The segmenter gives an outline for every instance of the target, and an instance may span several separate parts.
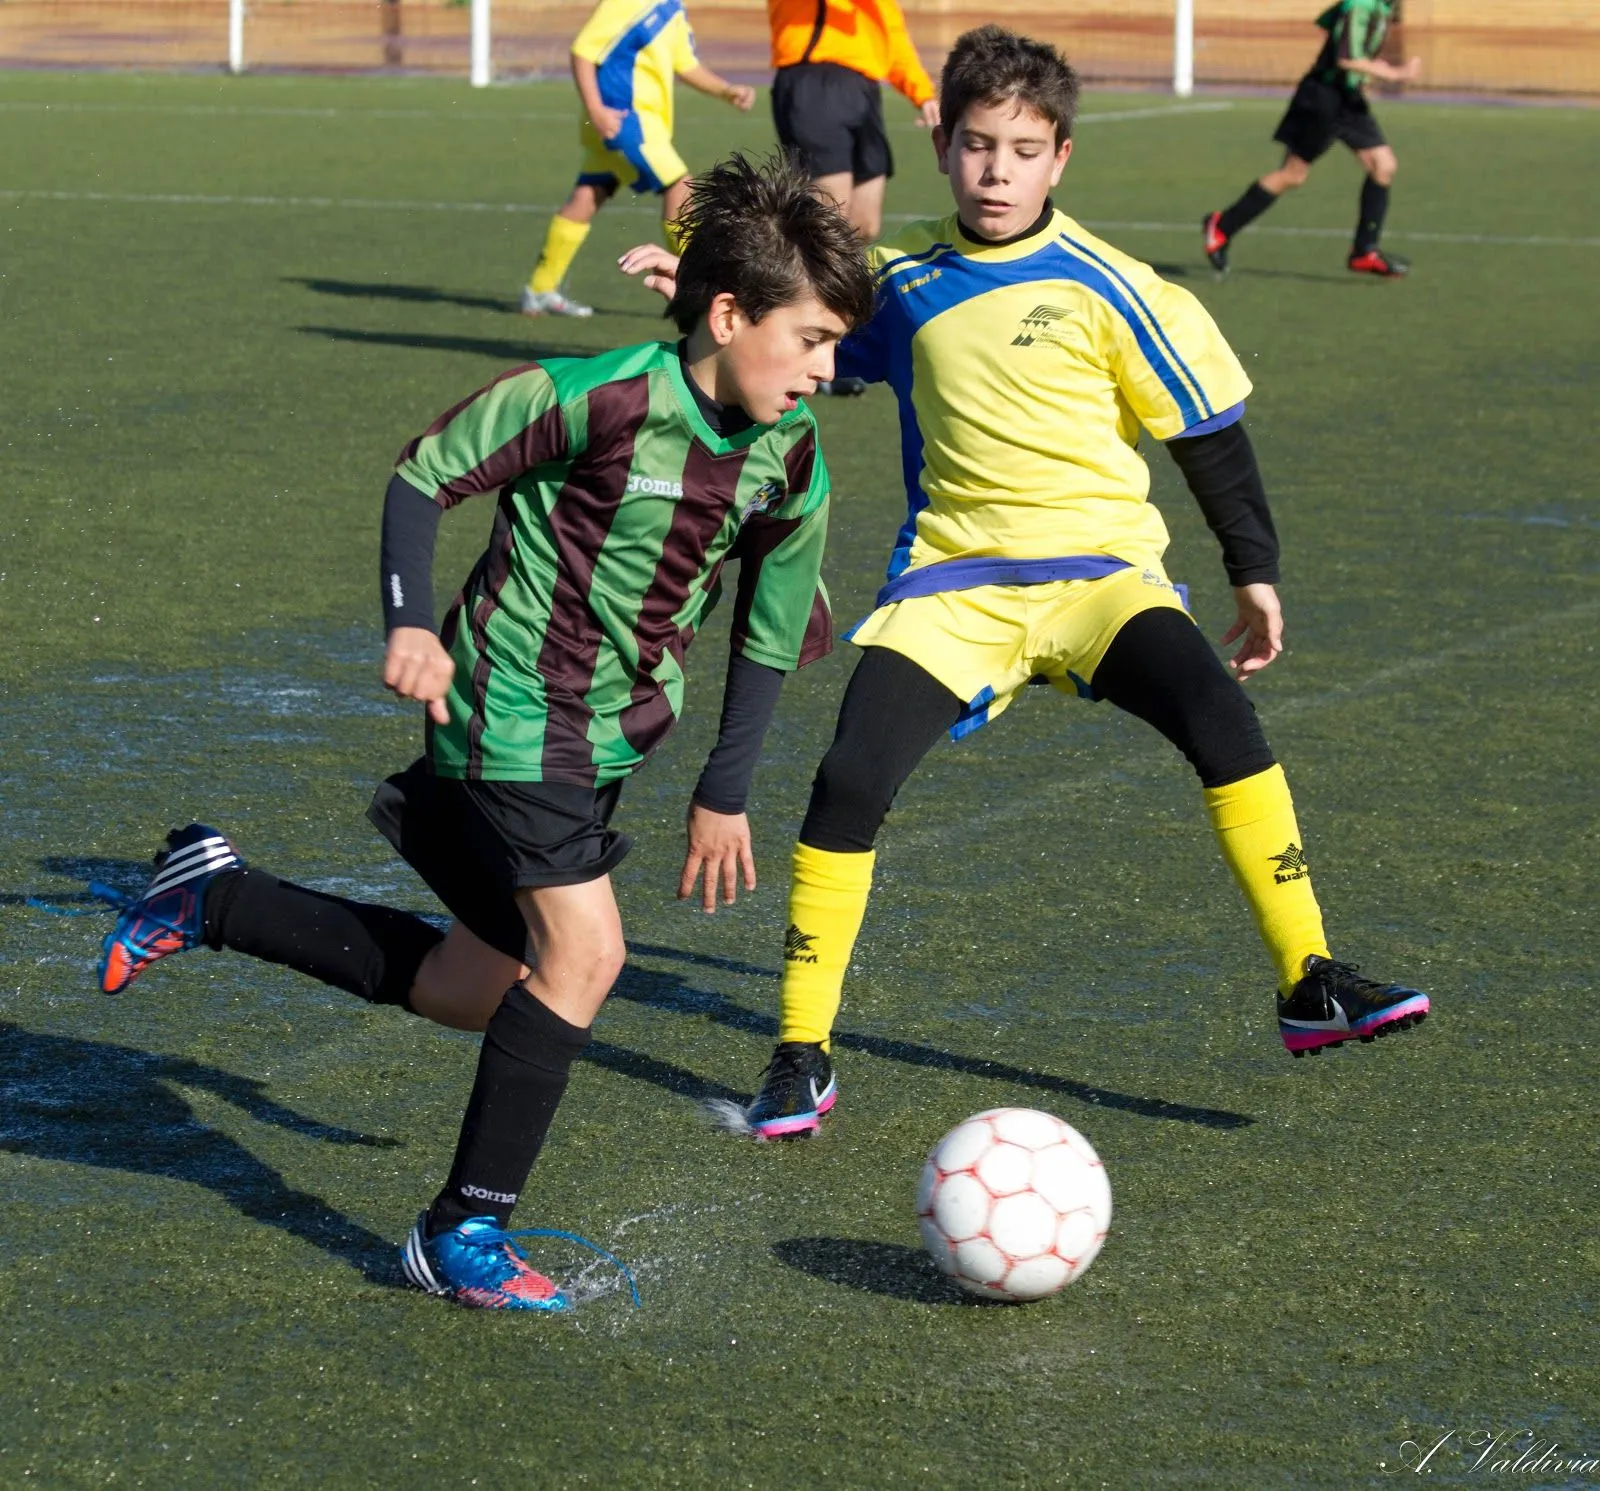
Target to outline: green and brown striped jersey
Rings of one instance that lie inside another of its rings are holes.
[[[429,727],[429,754],[438,773],[447,777],[604,785],[636,770],[670,732],[682,707],[684,652],[718,597],[724,561],[739,561],[732,647],[752,660],[787,672],[831,649],[831,621],[819,574],[830,492],[812,415],[803,405],[777,422],[721,438],[698,409],[677,351],[670,343],[647,343],[584,359],[550,359],[510,371],[447,413],[401,452],[398,475],[446,509],[474,493],[499,492],[491,541],[447,615],[441,636],[457,667],[448,698],[450,725]]]
[[[1337,0],[1317,17],[1316,24],[1328,34],[1310,75],[1321,81],[1353,91],[1360,91],[1367,83],[1367,75],[1341,68],[1340,61],[1365,61],[1379,57],[1395,12],[1395,0]]]

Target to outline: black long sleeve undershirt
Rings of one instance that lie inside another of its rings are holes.
[[[784,672],[737,654],[730,654],[718,737],[692,794],[694,802],[715,812],[733,814],[744,812],[755,766],[779,698]]]
[[[385,495],[381,535],[381,594],[386,635],[401,625],[435,630],[432,584],[433,557],[442,510],[432,499],[397,474],[392,477]]]
[[[1255,454],[1242,422],[1237,421],[1220,430],[1197,436],[1170,440],[1166,443],[1207,523],[1222,545],[1224,567],[1234,587],[1255,583],[1279,583],[1279,546]]]

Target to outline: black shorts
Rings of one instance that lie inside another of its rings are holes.
[[[1308,162],[1316,161],[1337,140],[1356,152],[1384,145],[1386,141],[1364,95],[1308,76],[1301,81],[1272,137],[1294,155]]]
[[[881,85],[850,68],[830,62],[805,62],[778,69],[772,87],[772,109],[778,140],[786,148],[797,152],[812,177],[849,172],[855,184],[893,175],[893,160],[883,120]]]
[[[485,943],[521,961],[526,951],[526,925],[513,895],[518,889],[586,883],[611,872],[629,852],[632,840],[608,827],[620,793],[621,781],[597,789],[556,782],[466,781],[436,776],[425,757],[379,784],[366,815],[453,915]]]

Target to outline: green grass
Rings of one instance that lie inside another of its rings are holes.
[[[0,444],[0,800],[0,1485],[716,1487],[1387,1485],[1403,1441],[1490,1430],[1598,1453],[1593,1004],[1600,519],[1593,496],[1595,209],[1577,182],[1600,141],[1595,112],[1390,106],[1385,118],[1402,160],[1391,241],[1418,264],[1406,284],[1356,282],[1341,267],[1358,177],[1341,157],[1238,244],[1234,277],[1214,284],[1189,227],[1267,165],[1277,102],[1083,125],[1060,200],[1103,231],[1203,297],[1256,380],[1251,419],[1285,545],[1290,650],[1252,690],[1293,783],[1337,948],[1433,992],[1436,1016],[1415,1036],[1290,1064],[1272,1029],[1268,971],[1212,845],[1187,770],[1160,741],[1112,712],[1030,695],[991,730],[936,753],[895,811],[841,1028],[842,1109],[817,1144],[759,1149],[709,1134],[696,1099],[748,1092],[771,1046],[788,848],[849,667],[848,648],[790,683],[753,804],[762,887],[712,920],[673,904],[682,806],[711,736],[725,632],[700,642],[689,719],[623,803],[639,847],[618,881],[633,957],[538,1170],[523,1220],[586,1232],[636,1265],[645,1307],[600,1288],[569,1321],[488,1319],[397,1288],[391,1250],[446,1168],[475,1044],[234,956],[195,955],[108,1002],[91,983],[104,918],[84,903],[87,877],[127,882],[165,827],[197,814],[233,832],[253,860],[305,882],[428,910],[428,895],[361,820],[369,786],[416,751],[416,721],[377,687],[376,520],[393,453],[440,410],[511,362],[658,335],[654,305],[608,266],[652,225],[643,208],[605,213],[572,277],[594,320],[533,325],[507,313],[573,165],[568,91],[554,84],[473,94],[450,83],[0,76],[4,444]],[[1118,1211],[1100,1261],[1059,1299],[1016,1311],[963,1305],[920,1264],[911,1199],[923,1154],[952,1122],[990,1104],[1047,1106],[1087,1132],[1108,1165]],[[865,609],[900,515],[892,406],[883,392],[819,411],[839,494],[827,575],[842,619]],[[1156,492],[1175,534],[1169,564],[1213,633],[1229,619],[1215,547],[1159,454]],[[924,137],[898,127],[894,213],[945,210]],[[691,163],[769,130],[688,96],[680,142]],[[488,531],[483,503],[444,524],[440,586],[453,588]],[[1456,1439],[1430,1462],[1436,1485],[1488,1480]],[[1086,114],[1162,105],[1149,97],[1090,96]],[[508,212],[371,204],[504,203]]]

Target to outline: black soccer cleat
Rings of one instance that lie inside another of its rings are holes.
[[[1221,212],[1212,212],[1202,222],[1204,252],[1214,270],[1220,275],[1225,275],[1229,269],[1228,249],[1231,239],[1220,227]]]
[[[866,393],[868,385],[865,380],[857,377],[840,377],[832,380],[821,381],[817,384],[816,393],[821,396],[842,397],[857,397]]]
[[[1347,262],[1349,269],[1353,272],[1381,277],[1402,277],[1409,273],[1410,261],[1401,257],[1388,254],[1374,247],[1363,251],[1352,253]]]
[[[779,1044],[763,1074],[760,1090],[743,1114],[750,1133],[760,1140],[789,1139],[812,1136],[820,1130],[820,1117],[834,1106],[837,1096],[837,1084],[830,1057],[819,1043],[787,1042]]]
[[[1319,1053],[1325,1046],[1336,1046],[1356,1038],[1364,1042],[1419,1024],[1430,1011],[1429,996],[1408,986],[1381,983],[1361,976],[1356,966],[1313,955],[1306,959],[1305,972],[1288,998],[1278,997],[1277,1008],[1280,1033],[1286,1048],[1294,1057]]]

